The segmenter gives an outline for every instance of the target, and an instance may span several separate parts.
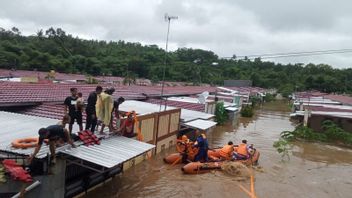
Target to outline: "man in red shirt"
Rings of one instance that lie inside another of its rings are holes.
[[[137,136],[137,133],[134,133],[134,127],[135,121],[132,113],[129,113],[127,119],[125,119],[120,128],[118,131],[121,134],[126,137],[131,138]]]

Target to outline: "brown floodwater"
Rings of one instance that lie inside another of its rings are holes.
[[[327,144],[303,142],[295,143],[289,160],[283,161],[280,154],[272,147],[274,141],[278,140],[280,132],[294,129],[294,124],[289,119],[289,110],[287,102],[272,102],[264,105],[257,110],[255,117],[250,119],[240,118],[237,123],[218,127],[208,136],[210,146],[216,147],[221,146],[231,140],[238,144],[242,139],[247,139],[249,143],[253,143],[261,153],[259,164],[263,171],[255,171],[255,190],[258,198],[339,198],[352,197],[352,150]],[[202,197],[243,198],[248,197],[238,186],[239,182],[232,177],[225,174],[220,171],[197,175],[183,175],[180,169],[182,165],[171,166],[163,163],[162,158],[170,153],[175,152],[174,149],[169,149],[150,159],[128,170],[103,186],[88,193],[86,197],[161,197]],[[242,181],[241,184],[249,188],[249,181]]]

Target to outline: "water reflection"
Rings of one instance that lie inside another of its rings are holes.
[[[256,190],[258,197],[282,198],[313,197],[326,198],[335,197],[349,197],[352,193],[352,184],[350,178],[352,171],[351,165],[352,161],[351,150],[324,144],[301,142],[295,144],[291,160],[283,163],[280,156],[272,146],[273,142],[277,140],[282,131],[294,129],[294,124],[289,121],[289,110],[287,102],[273,102],[265,105],[256,110],[256,115],[253,119],[240,118],[237,124],[228,124],[217,127],[208,137],[211,147],[221,146],[230,140],[237,143],[246,138],[249,143],[253,143],[261,153],[260,164],[264,169],[264,173],[256,172]],[[173,167],[162,162],[162,157],[176,150],[170,149],[132,168],[103,186],[89,193],[87,197],[184,197],[226,197],[237,198],[248,197],[237,186],[233,178],[218,172],[200,175],[183,175],[180,170],[183,165],[177,165]]]

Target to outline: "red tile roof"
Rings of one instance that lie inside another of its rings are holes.
[[[348,105],[352,105],[352,97],[348,96],[340,95],[333,95],[332,94],[328,95],[324,96],[324,97],[329,99],[332,100],[340,102],[343,104]]]
[[[153,99],[149,99],[143,102],[146,102],[154,104],[160,104],[162,101],[162,105],[165,105],[165,102],[167,106],[171,106],[185,109],[197,111],[202,112],[206,111],[205,110],[205,105],[203,104],[192,103],[176,101],[167,100]]]

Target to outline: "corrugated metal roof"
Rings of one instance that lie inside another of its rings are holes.
[[[122,111],[126,112],[135,111],[137,114],[142,115],[151,114],[157,112],[159,112],[160,106],[160,105],[144,102],[132,100],[127,100],[119,106],[119,110]],[[169,110],[176,109],[176,108],[168,106],[167,105],[167,110]],[[163,112],[164,108],[164,107],[163,104],[161,109]]]
[[[123,137],[116,136],[101,140],[101,144],[93,146],[83,146],[80,141],[74,143],[77,145],[82,145],[72,149],[70,145],[65,145],[56,149],[56,153],[63,153],[109,168],[128,160],[145,152],[155,147],[154,145]],[[28,155],[33,154],[34,148],[22,149],[16,149],[11,146],[11,142],[16,139],[31,137],[38,137],[38,129],[44,127],[58,123],[58,120],[40,117],[32,116],[0,111],[0,151],[23,155]],[[44,144],[35,158],[44,158],[49,152],[49,148]]]
[[[60,152],[74,157],[105,167],[110,168],[129,160],[150,150],[156,146],[146,143],[142,142],[132,139],[120,136],[116,136],[106,139],[102,140],[100,145],[88,146],[80,146],[74,149],[67,149]]]
[[[159,112],[160,107],[161,106],[157,104],[153,104],[146,102],[136,101],[132,100],[128,100],[123,103],[119,106],[119,110],[126,112],[129,112],[133,110],[138,114],[142,115],[147,114],[156,113],[154,112]],[[181,111],[181,119],[183,122],[187,122],[198,119],[208,120],[214,117],[214,116],[215,115],[202,112],[190,110],[182,108]],[[171,106],[167,106],[167,110],[175,109],[177,108]],[[162,112],[165,109],[163,104],[161,108]]]
[[[28,155],[33,154],[34,148],[22,149],[16,149],[11,146],[11,142],[16,139],[26,138],[31,137],[38,137],[38,129],[49,126],[50,125],[57,124],[58,120],[46,118],[41,117],[31,116],[20,114],[0,111],[0,128],[1,126],[0,135],[0,151],[10,152],[16,154],[24,155]],[[44,144],[36,157],[39,158],[44,158],[49,152],[49,147]],[[77,125],[74,125],[74,130],[77,130]],[[58,152],[62,147],[56,151]]]
[[[202,130],[206,130],[216,125],[217,123],[213,121],[207,120],[202,120],[198,119],[196,120],[182,124],[189,127],[198,129]]]

